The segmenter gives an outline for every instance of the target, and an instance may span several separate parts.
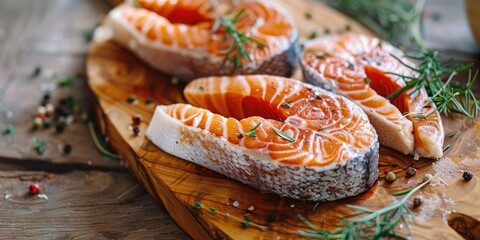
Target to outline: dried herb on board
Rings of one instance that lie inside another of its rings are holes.
[[[329,231],[318,228],[309,221],[306,218],[299,214],[297,216],[303,223],[314,231],[300,231],[298,234],[302,236],[326,239],[380,239],[387,238],[409,239],[412,235],[411,226],[410,228],[409,220],[415,217],[407,205],[408,199],[419,190],[430,182],[435,178],[430,175],[429,177],[424,177],[424,182],[414,188],[409,190],[404,197],[383,208],[374,211],[360,206],[347,205],[347,207],[358,212],[358,213],[345,218],[340,222],[340,226],[333,230]],[[408,232],[409,236],[405,236],[395,231],[399,224],[403,224]]]
[[[208,207],[197,201],[195,201],[192,205],[193,208],[201,210],[204,209],[208,210],[210,214],[214,215],[218,214],[236,221],[238,221],[243,228],[247,228],[251,226],[259,229],[263,231],[269,230],[267,226],[260,225],[255,223],[249,218],[245,215],[241,218],[231,215],[228,213],[223,212],[211,207]]]

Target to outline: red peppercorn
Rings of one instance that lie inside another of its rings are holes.
[[[34,184],[34,183],[30,185],[29,188],[29,192],[31,195],[35,195],[39,193],[40,192],[40,188],[38,184]]]
[[[142,120],[142,116],[140,114],[136,114],[132,116],[132,119],[133,125],[138,125],[140,124]]]

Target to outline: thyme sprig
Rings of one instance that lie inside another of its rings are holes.
[[[230,13],[231,14],[222,15],[216,20],[212,27],[211,32],[216,32],[222,25],[226,33],[225,37],[231,41],[228,49],[221,52],[224,56],[223,62],[221,66],[223,68],[228,60],[233,65],[232,72],[234,72],[238,68],[244,67],[242,65],[242,60],[247,63],[252,61],[248,52],[247,49],[252,47],[251,43],[255,43],[256,47],[261,49],[266,46],[263,42],[237,29],[236,24],[246,18],[245,12],[245,8],[241,8],[236,14]]]
[[[438,112],[447,114],[453,111],[459,112],[469,117],[476,117],[480,109],[480,101],[476,99],[472,89],[477,73],[473,74],[470,69],[474,64],[468,64],[459,66],[455,66],[441,61],[438,52],[427,47],[426,43],[422,36],[421,31],[422,14],[425,0],[414,1],[404,0],[394,0],[390,1],[382,0],[329,0],[330,4],[349,15],[369,28],[382,38],[390,42],[394,45],[402,47],[405,50],[410,50],[416,54],[404,56],[411,59],[419,64],[415,66],[400,59],[400,56],[393,56],[408,68],[415,72],[414,76],[391,73],[405,80],[406,85],[402,88],[387,97],[393,99],[402,93],[410,90],[411,97],[415,97],[418,93],[424,86],[428,94],[437,107]],[[469,76],[466,84],[462,85],[452,79],[460,72],[469,71]]]
[[[381,209],[377,210],[371,210],[363,207],[351,205],[347,205],[347,207],[358,212],[358,213],[343,219],[342,220],[339,227],[333,230],[329,231],[318,228],[309,221],[306,218],[299,214],[297,216],[303,223],[314,231],[300,231],[298,235],[326,239],[375,239],[390,238],[409,239],[412,235],[412,231],[408,220],[413,219],[414,221],[414,216],[407,204],[408,199],[419,190],[426,185],[438,175],[428,178],[422,183],[416,187],[406,192],[404,197]],[[406,228],[408,232],[408,237],[396,232],[397,224],[403,224]],[[358,218],[351,219],[356,216]]]

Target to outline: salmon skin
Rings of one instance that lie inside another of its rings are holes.
[[[415,77],[415,73],[400,62],[395,56],[408,63],[408,60],[403,57],[403,53],[389,44],[378,39],[352,33],[330,36],[315,39],[305,44],[305,48],[300,60],[305,78],[314,85],[318,85],[345,96],[357,103],[367,114],[371,122],[378,132],[380,144],[397,150],[405,154],[412,154],[417,157],[438,158],[443,156],[444,131],[440,115],[436,110],[436,106],[429,98],[424,88],[417,91],[413,89],[407,91],[390,101],[385,98],[405,85],[404,79],[391,73],[395,73],[410,77]]]
[[[173,155],[203,166],[266,192],[303,200],[322,201],[333,200],[356,195],[368,189],[378,179],[378,151],[379,145],[376,132],[363,111],[356,104],[345,98],[319,88],[293,79],[264,75],[250,75],[246,76],[200,78],[189,83],[184,90],[185,97],[194,106],[187,104],[176,104],[157,107],[146,133],[147,137],[161,149]]]
[[[290,14],[272,1],[262,0],[241,0],[237,1],[223,0],[216,1],[206,0],[137,0],[139,7],[124,4],[113,9],[109,14],[105,23],[101,28],[103,35],[108,36],[130,50],[140,58],[153,67],[184,80],[190,80],[195,78],[216,75],[265,74],[284,76],[290,76],[293,72],[298,57],[297,28]],[[233,71],[233,65],[230,61],[234,57],[235,49],[225,62],[225,54],[232,45],[232,37],[228,34],[223,26],[216,29],[215,22],[220,16],[230,17],[242,11],[240,20],[233,26],[240,32],[253,38],[263,44],[260,48],[256,42],[249,41],[243,44],[251,61],[240,57],[240,67]],[[211,2],[216,2],[218,6],[214,8]]]

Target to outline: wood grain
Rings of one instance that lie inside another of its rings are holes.
[[[1,198],[0,211],[0,230],[2,238],[37,239],[122,239],[127,238],[132,239],[161,237],[163,239],[189,239],[177,225],[171,223],[168,216],[163,213],[164,209],[144,193],[144,189],[127,173],[113,173],[94,171],[87,172],[77,171],[65,174],[52,175],[46,172],[28,171],[12,171],[6,172],[0,171],[0,179],[2,183],[0,187]],[[48,200],[42,199],[28,194],[28,186],[34,182],[38,183]]]
[[[158,201],[162,201],[176,222],[191,236],[198,239],[219,238],[251,239],[272,238],[299,238],[297,231],[307,229],[295,216],[299,213],[306,217],[319,227],[330,229],[337,225],[341,217],[352,213],[344,205],[353,204],[371,208],[379,208],[390,204],[394,199],[391,193],[417,185],[425,173],[440,174],[437,179],[420,192],[426,200],[422,206],[414,210],[418,221],[413,226],[415,239],[461,239],[460,235],[452,229],[444,219],[451,212],[459,212],[467,214],[476,219],[480,219],[479,207],[480,185],[477,180],[480,175],[480,136],[480,119],[472,120],[453,114],[444,120],[447,136],[446,142],[450,147],[444,158],[436,161],[423,159],[415,162],[412,158],[386,148],[380,149],[380,180],[370,190],[359,196],[333,202],[319,203],[315,211],[314,207],[317,203],[299,201],[263,193],[211,171],[165,153],[153,145],[144,137],[144,133],[152,116],[154,105],[146,105],[143,101],[147,98],[155,98],[155,104],[169,104],[184,101],[181,93],[183,86],[171,84],[171,78],[150,68],[113,42],[98,42],[91,47],[87,63],[88,82],[91,90],[96,97],[95,106],[98,119],[115,148],[123,158],[127,167]],[[294,1],[279,1],[289,8],[298,23],[302,37],[308,36],[312,27],[342,29],[347,24],[351,24],[353,31],[368,33],[358,25],[332,10],[308,0]],[[217,214],[213,215],[206,211],[191,208],[195,201],[241,219],[245,214],[255,223],[267,226],[268,230],[262,231],[254,227],[243,228],[237,220]],[[140,126],[141,132],[139,136],[134,136],[129,128],[132,114],[142,114],[144,118]],[[382,179],[387,171],[397,172],[397,180],[393,183],[387,183]],[[419,172],[412,178],[406,178],[404,171],[408,166],[415,166]],[[475,178],[469,182],[462,181],[462,170],[474,171]],[[127,97],[133,94],[138,98],[138,104],[131,104],[126,102]],[[304,17],[306,11],[314,11],[316,17],[308,22]],[[267,216],[272,214],[276,216],[273,222],[267,221]],[[251,212],[246,211],[249,206],[255,206],[255,210]],[[231,204],[236,201],[240,204],[237,208]]]

